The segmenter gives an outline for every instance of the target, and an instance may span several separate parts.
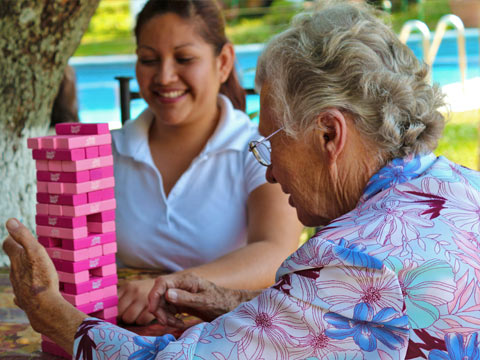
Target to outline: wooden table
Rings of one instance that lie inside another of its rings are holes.
[[[0,359],[43,359],[47,360],[58,359],[57,357],[41,352],[40,347],[41,338],[39,333],[37,333],[32,329],[24,312],[15,305],[13,301],[14,295],[9,279],[9,270],[6,268],[0,268]],[[157,323],[153,323],[147,326],[135,326],[120,324],[122,327],[141,335],[149,336],[162,335],[168,333],[172,334],[176,337],[181,336],[181,331],[172,328],[161,326]],[[155,272],[145,270],[123,269],[119,269],[118,274],[120,284],[127,280],[141,279],[154,276]],[[200,321],[197,318],[189,316],[183,319],[190,327]]]

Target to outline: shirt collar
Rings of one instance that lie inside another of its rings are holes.
[[[258,135],[255,124],[251,121],[245,113],[235,109],[229,99],[223,95],[219,95],[218,99],[220,107],[220,119],[216,129],[203,150],[200,155],[207,155],[226,150],[245,151],[246,145],[252,136]],[[131,120],[125,123],[122,129],[116,130],[112,132],[115,142],[116,149],[121,155],[133,157],[136,160],[143,161],[150,156],[150,152],[148,142],[148,132],[154,117],[152,111],[147,107],[135,120]]]
[[[376,194],[393,186],[406,182],[419,176],[432,166],[436,159],[436,156],[432,153],[428,153],[423,155],[411,155],[404,158],[396,158],[390,162],[376,173],[369,181],[360,200],[361,204],[372,197]]]

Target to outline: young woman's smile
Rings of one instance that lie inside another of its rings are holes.
[[[195,22],[185,20],[173,13],[155,16],[144,25],[140,33],[137,44],[137,53],[138,59],[136,67],[137,78],[142,96],[149,105],[155,116],[160,123],[166,125],[184,125],[198,121],[211,121],[218,116],[217,101],[217,95],[221,84],[229,74],[223,69],[222,56],[215,54],[213,46],[205,41],[200,35]]]

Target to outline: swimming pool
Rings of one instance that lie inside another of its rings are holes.
[[[111,128],[120,127],[120,102],[118,92],[118,83],[114,76],[134,76],[134,68],[135,56],[106,56],[104,57],[72,58],[69,63],[75,68],[77,79],[77,84],[80,113],[80,120],[87,123],[98,122],[108,122]],[[454,31],[448,31],[439,49],[437,57],[433,65],[433,81],[438,83],[442,86],[460,81],[460,76],[457,53],[456,36]],[[254,44],[236,46],[237,60],[237,68],[243,85],[253,87],[254,71],[258,55],[262,49],[262,45]],[[479,59],[479,34],[478,29],[466,29],[467,79],[471,79],[480,76]],[[422,58],[421,37],[414,33],[407,43],[417,57]],[[259,95],[252,95],[247,98],[247,112],[251,113],[257,111],[259,107]],[[132,117],[136,117],[146,106],[145,102],[141,99],[132,101],[131,106]],[[137,90],[138,86],[135,80],[131,80],[131,89]]]

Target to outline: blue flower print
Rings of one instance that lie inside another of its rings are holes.
[[[158,352],[164,349],[168,344],[170,342],[175,340],[174,336],[170,334],[165,334],[167,335],[159,336],[154,338],[150,338],[155,340],[153,343],[145,340],[149,338],[139,336],[134,336],[134,343],[143,348],[138,350],[128,357],[129,360],[153,360],[157,356]]]
[[[475,360],[480,359],[480,352],[478,340],[478,333],[471,334],[465,345],[463,335],[450,333],[445,336],[445,340],[447,352],[439,350],[432,350],[429,354],[428,360]]]
[[[368,198],[394,185],[403,183],[418,176],[423,170],[422,161],[423,161],[429,164],[434,161],[435,157],[432,153],[427,155],[418,155],[414,157],[410,156],[405,158],[398,158],[393,160],[374,175],[370,180],[364,192],[363,197]]]
[[[349,245],[347,241],[342,238],[338,244],[333,247],[333,253],[345,263],[356,266],[360,267],[364,267],[374,269],[381,269],[383,265],[381,261],[363,251],[365,247],[362,245],[357,244],[353,244]]]
[[[360,303],[355,306],[353,320],[334,313],[329,313],[325,314],[324,318],[329,324],[333,325],[336,329],[326,329],[325,334],[329,337],[335,339],[342,340],[348,337],[353,337],[354,342],[363,350],[370,352],[377,349],[377,340],[393,350],[405,345],[408,338],[408,316],[399,316],[399,313],[392,308],[384,308],[375,315],[373,307],[366,303]]]

